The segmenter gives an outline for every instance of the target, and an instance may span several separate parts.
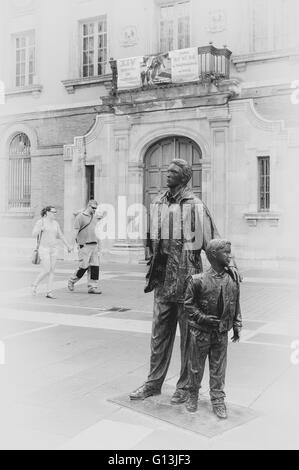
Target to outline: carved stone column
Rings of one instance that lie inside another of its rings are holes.
[[[217,113],[209,119],[211,128],[212,150],[212,162],[211,171],[212,175],[211,210],[215,219],[216,224],[221,236],[225,236],[228,231],[228,203],[229,205],[228,196],[228,133],[228,129],[231,117],[226,112],[225,108],[217,117]]]
[[[128,262],[136,262],[144,258],[144,240],[138,235],[142,228],[142,224],[146,218],[143,215],[143,167],[136,163],[127,162],[126,169],[120,164],[118,169],[120,178],[119,183],[119,195],[121,198],[118,202],[118,225],[118,230],[118,239],[113,248],[113,254],[118,255]],[[126,229],[126,233],[121,236],[124,229]],[[125,174],[125,178],[120,176]],[[145,234],[146,228],[143,231]]]
[[[67,237],[71,236],[73,228],[74,212],[84,208],[85,202],[84,196],[85,192],[85,183],[84,172],[85,168],[84,147],[83,139],[75,139],[75,144],[66,146],[64,150],[64,230]]]
[[[211,161],[204,161],[202,164],[202,198],[203,202],[207,205],[208,209],[212,207],[212,203],[211,176]]]

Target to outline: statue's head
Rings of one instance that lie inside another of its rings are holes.
[[[192,168],[189,163],[182,159],[174,159],[171,163],[168,169],[167,182],[168,187],[170,188],[178,186],[186,186],[192,178]]]
[[[216,264],[223,268],[229,266],[231,258],[231,242],[225,239],[214,239],[209,242],[206,250],[206,254],[208,259],[212,266]]]

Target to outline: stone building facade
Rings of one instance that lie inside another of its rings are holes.
[[[296,30],[299,9],[295,0],[210,1],[117,0],[11,1],[2,0],[0,62],[4,65],[0,79],[4,83],[5,104],[0,105],[0,158],[2,237],[29,237],[33,223],[41,207],[49,203],[57,206],[61,223],[67,235],[71,232],[73,211],[84,206],[89,196],[93,195],[103,203],[112,205],[116,212],[116,237],[103,245],[111,254],[128,255],[137,260],[144,256],[143,240],[134,240],[120,229],[123,213],[136,204],[148,206],[151,198],[163,187],[165,171],[170,160],[175,156],[189,159],[193,166],[193,186],[210,208],[220,232],[232,240],[238,259],[258,261],[299,260],[292,247],[299,228],[295,215],[299,199],[297,185],[299,138],[299,81],[299,42]],[[208,46],[211,41],[218,48],[225,46],[232,51],[229,76],[216,81],[161,84],[114,92],[109,58],[119,59],[154,54],[181,48]],[[20,158],[28,163],[30,157],[30,177],[21,169]],[[126,220],[134,221],[134,208]],[[18,185],[23,190],[14,192],[12,187]],[[14,173],[16,167],[24,179]]]

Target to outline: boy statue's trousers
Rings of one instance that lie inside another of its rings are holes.
[[[210,376],[210,396],[213,405],[223,403],[226,396],[224,392],[227,361],[228,335],[228,332],[220,333],[215,330],[209,332],[205,332],[191,327],[190,332],[190,346],[189,369],[190,391],[198,392],[201,387],[207,357],[209,358]]]

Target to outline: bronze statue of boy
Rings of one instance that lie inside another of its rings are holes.
[[[234,342],[239,342],[242,325],[242,320],[240,306],[240,286],[237,279],[228,268],[231,260],[231,244],[228,240],[214,239],[208,243],[206,253],[212,268],[203,273],[194,275],[189,279],[185,297],[185,313],[188,319],[190,331],[189,384],[189,397],[186,403],[186,407],[189,412],[196,412],[198,408],[198,396],[204,372],[206,358],[209,357],[210,377],[210,395],[214,413],[221,419],[227,419],[224,387],[227,362],[228,332],[233,328],[234,336],[230,339]]]

